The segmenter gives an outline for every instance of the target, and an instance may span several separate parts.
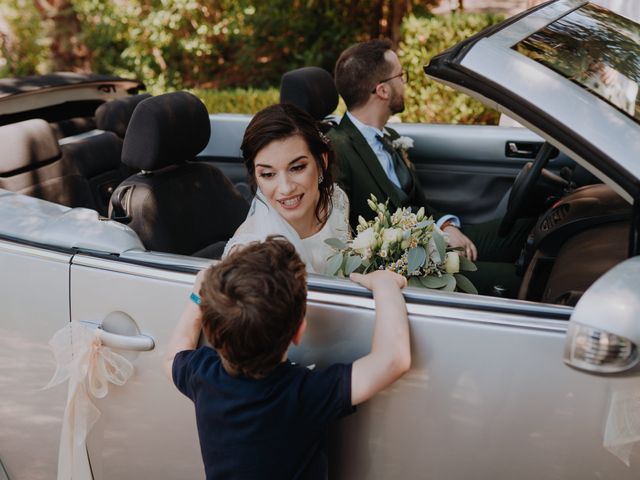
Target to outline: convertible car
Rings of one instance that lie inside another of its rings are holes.
[[[636,479],[640,477],[640,208],[640,25],[582,0],[558,0],[533,8],[471,38],[431,59],[425,74],[481,100],[517,121],[523,127],[399,124],[396,130],[415,139],[412,158],[428,197],[439,210],[455,212],[468,224],[501,217],[503,233],[521,216],[539,217],[517,263],[523,277],[519,292],[489,296],[413,288],[405,289],[412,339],[412,369],[403,378],[332,429],[329,440],[331,479]],[[197,271],[216,261],[225,243],[246,214],[251,196],[238,146],[250,117],[208,112],[196,98],[185,92],[150,97],[139,82],[106,76],[58,75],[0,81],[0,480],[55,479],[60,433],[67,392],[63,386],[43,389],[56,369],[47,341],[71,320],[102,330],[102,342],[132,361],[135,371],[131,379],[94,402],[102,414],[88,436],[86,450],[94,480],[203,478],[193,407],[163,376],[162,360],[169,336],[190,293]],[[293,360],[307,366],[351,361],[369,351],[374,319],[373,300],[368,292],[345,279],[311,275],[308,281],[309,325],[304,342],[290,352]],[[310,86],[307,107],[320,117],[337,94]]]

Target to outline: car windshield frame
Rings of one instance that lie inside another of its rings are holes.
[[[640,25],[622,16],[616,14],[598,5],[589,3],[570,12],[514,45],[513,49],[551,69],[602,99],[633,119],[636,123],[640,123],[640,96],[638,92],[640,84]],[[605,24],[604,19],[612,21],[611,25]]]
[[[610,186],[631,204],[640,193],[640,128],[635,121],[602,99],[547,67],[513,49],[514,45],[589,2],[581,0],[560,0],[534,8],[524,14],[467,41],[434,58],[425,69],[427,75],[473,97],[513,118],[551,143]]]

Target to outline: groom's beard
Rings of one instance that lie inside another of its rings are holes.
[[[394,88],[392,88],[392,94],[390,100],[389,107],[391,114],[395,114],[403,112],[405,108],[404,95],[399,92]]]

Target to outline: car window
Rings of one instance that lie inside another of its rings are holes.
[[[640,26],[632,21],[595,5],[587,4],[552,23],[512,47],[520,53],[546,66],[600,97],[636,121],[640,124],[640,100],[638,94],[640,82]]]

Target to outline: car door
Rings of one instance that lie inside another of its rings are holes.
[[[55,478],[56,474],[58,447],[62,420],[66,399],[66,389],[60,386],[43,390],[55,372],[55,360],[47,344],[53,333],[69,323],[69,264],[73,253],[62,249],[51,249],[0,236],[0,478],[3,478],[3,465],[9,479],[44,479]]]
[[[334,428],[329,439],[331,478],[487,478],[551,479],[556,478],[638,478],[638,467],[630,469],[603,447],[603,429],[612,392],[632,388],[638,376],[593,376],[572,369],[562,364],[562,351],[571,308],[504,299],[412,289],[405,292],[410,316],[413,364],[410,372]],[[122,387],[113,387],[107,397],[95,403],[103,414],[89,437],[88,447],[95,478],[200,478],[203,474],[192,404],[171,385],[162,372],[162,359],[169,335],[187,298],[197,269],[207,264],[196,260],[181,267],[179,258],[142,254],[130,260],[77,254],[71,269],[71,318],[98,323],[110,316],[105,329],[125,335],[146,334],[156,343],[152,351],[124,352],[136,366],[134,376]],[[292,361],[321,368],[335,362],[351,362],[369,351],[374,322],[374,303],[369,293],[345,280],[312,276],[309,281],[308,331],[302,344],[291,351]]]
[[[121,387],[111,386],[107,397],[94,401],[102,415],[88,437],[87,446],[95,480],[154,478],[202,478],[204,474],[198,443],[193,404],[176,389],[165,375],[163,368],[163,358],[166,345],[190,292],[195,276],[191,273],[185,273],[150,262],[146,265],[82,254],[75,257],[71,268],[70,297],[72,320],[88,322],[120,336],[122,340],[133,344],[125,349],[115,349],[134,364],[134,375]],[[151,337],[155,344],[152,350],[138,349],[134,337],[139,333]],[[203,266],[208,264],[203,260],[194,262]]]
[[[543,143],[543,139],[526,128],[474,125],[399,124],[393,127],[402,135],[412,138],[415,144],[408,152],[426,196],[435,209],[441,212],[453,212],[466,223],[480,223],[504,216],[509,191],[517,175],[528,162],[532,162]],[[565,155],[557,154],[550,161],[546,168],[557,174],[564,168],[575,164]]]

